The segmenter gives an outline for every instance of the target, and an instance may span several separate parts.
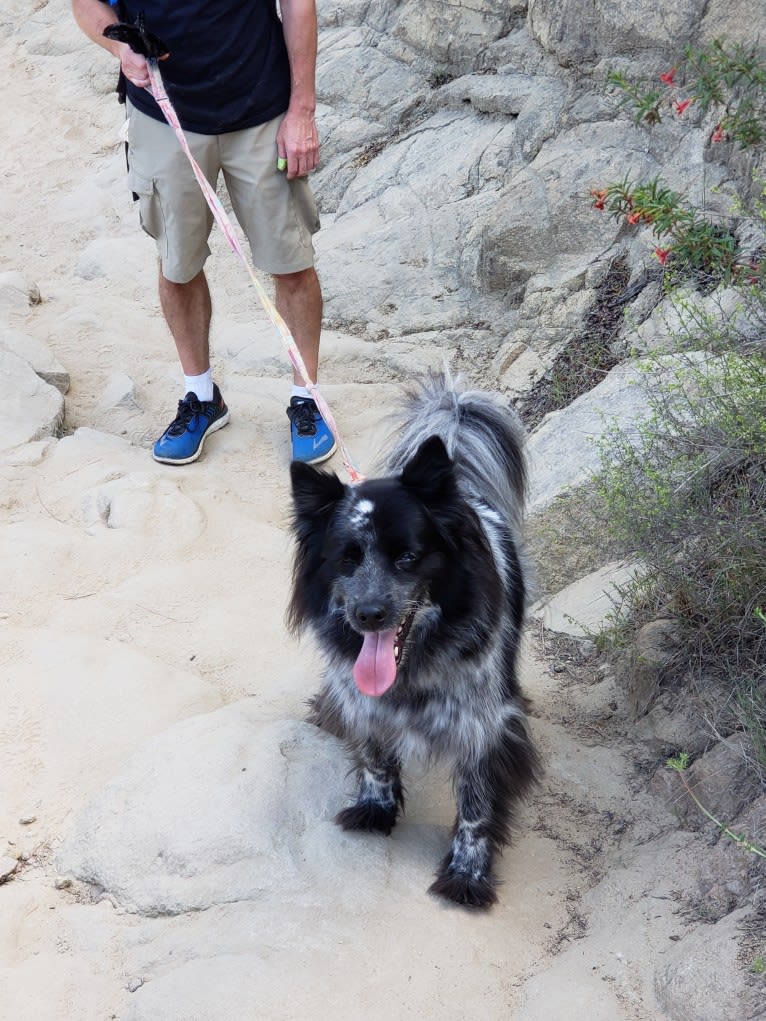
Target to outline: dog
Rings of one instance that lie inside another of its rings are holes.
[[[462,391],[447,375],[429,379],[408,395],[394,449],[385,462],[382,475],[347,487],[333,474],[295,461],[291,465],[294,553],[292,591],[286,619],[293,632],[312,631],[326,663],[322,689],[309,701],[311,721],[344,741],[359,780],[357,802],[339,812],[335,821],[344,829],[390,833],[404,804],[402,765],[412,756],[451,761],[457,810],[451,845],[428,891],[462,905],[483,909],[497,900],[492,860],[508,840],[515,806],[539,777],[539,764],[516,671],[525,604],[526,572],[520,542],[525,487],[524,430],[514,412],[499,396],[479,391]]]

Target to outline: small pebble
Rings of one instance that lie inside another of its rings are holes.
[[[130,979],[126,987],[129,992],[132,993],[136,992],[143,985],[145,980],[139,977]]]
[[[19,824],[25,826],[31,825],[37,821],[37,817],[34,815],[27,815],[29,816],[24,816],[19,819]]]

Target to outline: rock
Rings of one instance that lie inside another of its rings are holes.
[[[18,859],[7,856],[0,856],[0,886],[13,876],[19,866],[20,863]]]
[[[627,585],[636,577],[637,566],[619,562],[613,562],[577,581],[542,603],[532,608],[531,615],[540,618],[547,629],[560,633],[581,637],[598,633],[608,622],[620,600],[619,589]]]
[[[531,34],[545,49],[554,54],[563,67],[570,68],[625,54],[635,59],[641,54],[643,64],[648,63],[653,53],[660,58],[681,53],[685,45],[694,42],[702,16],[707,6],[706,0],[680,0],[670,11],[642,5],[640,17],[635,17],[635,10],[627,5],[599,0],[584,5],[580,0],[529,0],[528,24]]]
[[[393,130],[408,118],[418,103],[430,93],[430,87],[424,74],[370,45],[368,33],[347,28],[327,37],[325,46],[319,51],[317,71],[317,87],[328,113],[341,110],[352,103],[356,110],[356,118],[380,129]],[[357,138],[356,143],[346,147],[345,151],[356,148],[363,140]],[[323,141],[323,160],[335,151],[333,147],[325,154]]]
[[[46,343],[31,334],[12,329],[5,329],[0,335],[0,348],[7,350],[28,363],[42,380],[59,390],[64,395],[68,392],[70,385],[70,374],[57,360]]]
[[[669,118],[648,132],[615,114],[616,102],[599,82],[560,69],[614,52],[665,70],[666,53],[696,31],[694,22],[703,0],[684,0],[669,20],[652,11],[637,20],[600,2],[585,15],[578,0],[561,5],[539,0],[528,7],[532,38],[522,24],[523,2],[498,10],[484,1],[468,5],[452,2],[350,5],[347,12],[335,3],[327,10],[318,69],[323,161],[314,181],[324,220],[317,242],[328,319],[377,337],[459,327],[481,319],[492,324],[495,336],[541,353],[564,346],[581,324],[585,295],[563,308],[556,286],[535,279],[561,266],[572,280],[586,273],[619,236],[628,248],[631,271],[645,270],[652,237],[627,236],[619,223],[592,210],[591,189],[623,178],[628,166],[636,179],[657,176],[707,209],[731,172],[722,165],[705,164],[705,130]],[[541,287],[553,288],[541,314],[535,307]],[[369,295],[361,316],[357,294]],[[547,59],[540,45],[555,54],[558,65]]]
[[[504,344],[500,350],[493,364],[501,386],[512,397],[519,397],[528,392],[530,385],[544,374],[547,364],[542,358],[522,341],[516,338]]]
[[[131,409],[139,408],[136,396],[135,385],[133,381],[127,374],[120,372],[115,372],[110,374],[107,385],[101,396],[100,403],[101,408],[106,409],[124,408]]]
[[[638,442],[636,424],[647,413],[649,406],[644,373],[637,363],[626,362],[613,369],[602,382],[591,391],[578,398],[563,410],[549,414],[528,438],[528,455],[531,468],[528,506],[531,514],[543,509],[561,493],[586,481],[599,470],[601,464],[597,440],[616,422]]]
[[[329,0],[329,2],[319,5],[317,12],[318,23],[324,39],[327,30],[341,25],[358,25],[362,23],[369,6],[369,0]]]
[[[46,437],[59,435],[64,419],[64,401],[61,393],[40,378],[26,361],[9,351],[0,349],[0,377],[3,381],[5,390],[2,413],[3,428],[0,432],[0,450],[7,450]]]
[[[766,843],[764,836],[766,832],[766,795],[760,795],[743,811],[738,820],[737,826],[740,831],[753,836],[755,842],[763,848]]]
[[[431,95],[429,105],[435,108],[442,107],[455,110],[465,110],[466,103],[479,114],[499,115],[515,118],[517,129],[527,138],[533,124],[540,128],[547,113],[552,118],[549,123],[554,124],[565,102],[566,90],[561,82],[553,78],[547,79],[543,76],[513,73],[464,75],[446,84]]]
[[[678,625],[669,619],[658,619],[643,625],[638,632],[631,649],[626,675],[626,685],[630,707],[635,719],[644,714],[659,691],[664,669],[672,660],[678,640]]]
[[[734,734],[717,744],[707,753],[695,761],[688,771],[689,783],[698,798],[708,811],[726,825],[736,818],[745,806],[761,793],[757,778],[749,763],[756,757],[750,741],[742,734]]]
[[[619,225],[594,215],[590,193],[595,181],[609,180],[624,174],[625,163],[632,164],[636,176],[650,176],[660,170],[655,155],[648,151],[642,133],[621,123],[579,125],[563,130],[556,120],[549,128],[549,138],[543,145],[515,135],[510,157],[523,165],[508,174],[497,195],[491,197],[472,218],[463,257],[475,254],[476,278],[463,273],[464,281],[482,290],[502,291],[506,279],[511,307],[522,305],[528,279],[563,264],[567,276],[584,275],[589,265],[600,257],[616,238]],[[617,150],[621,153],[618,167]]]
[[[473,125],[471,114],[438,111],[384,148],[371,165],[361,166],[345,191],[333,218],[317,237],[318,267],[326,293],[326,316],[342,323],[355,317],[348,299],[352,292],[364,290],[367,332],[383,330],[386,335],[452,327],[488,317],[487,299],[478,302],[474,286],[465,278],[466,266],[454,258],[456,250],[465,252],[469,229],[476,216],[488,215],[474,197],[477,175],[498,176],[512,144],[514,123],[496,124],[488,120]],[[381,188],[381,180],[392,178],[394,185]]]
[[[310,887],[315,868],[349,869],[349,861],[323,862],[322,849],[303,847],[308,811],[313,843],[322,827],[332,827],[330,801],[338,803],[338,749],[335,743],[307,724],[285,721],[266,724],[258,721],[258,707],[251,702],[239,702],[210,714],[187,719],[149,741],[85,807],[62,844],[58,859],[59,871],[104,890],[128,911],[153,916],[203,910],[217,904],[258,899],[289,888],[293,897]]]
[[[655,973],[655,991],[660,1009],[674,1021],[719,1021],[723,1018],[745,1018],[754,1016],[743,1001],[748,1000],[755,1007],[755,991],[748,992],[741,977],[742,973],[738,957],[740,926],[750,913],[746,908],[728,915],[713,926],[702,925],[686,933],[683,939],[665,950],[665,960]],[[740,997],[735,1000],[732,987],[734,978]]]
[[[633,717],[632,734],[648,756],[655,761],[663,761],[682,750],[694,757],[703,753],[710,741],[709,728],[701,717],[699,703],[694,697],[675,689],[657,694],[654,688],[648,691],[638,710],[626,683],[626,669],[622,667],[620,673],[621,689],[628,692],[628,710]],[[666,797],[668,790],[667,785],[661,784],[661,796]],[[649,709],[644,708],[653,698],[658,699]],[[672,774],[668,779],[672,781]]]
[[[718,39],[724,39],[730,43],[738,42],[750,45],[753,41],[753,27],[752,18],[755,12],[749,0],[728,0],[724,4],[714,3],[705,5],[704,15],[700,25],[700,42],[706,44]],[[755,36],[762,37],[762,28],[759,23]]]
[[[729,825],[745,807],[760,794],[760,784],[749,763],[755,755],[748,739],[743,734],[735,734],[715,744],[710,750],[695,761],[683,774],[683,779],[672,769],[664,768],[656,774],[654,786],[658,794],[664,797],[669,807],[683,823],[691,828],[697,828],[708,823],[700,805],[722,825]],[[687,787],[692,790],[699,804],[689,794]]]
[[[74,269],[74,275],[84,280],[104,279],[109,282],[119,283],[123,286],[128,279],[133,287],[138,287],[142,281],[153,284],[154,259],[146,257],[153,242],[145,235],[138,231],[128,238],[120,237],[99,238],[89,243],[78,256]]]
[[[733,288],[719,288],[711,294],[704,297],[688,289],[680,289],[656,303],[647,318],[635,329],[626,331],[624,342],[627,348],[637,354],[666,352],[678,347],[679,337],[686,348],[699,347],[705,336],[718,330],[728,329],[737,332],[742,343],[759,343],[762,337],[762,327],[757,310],[744,301],[741,292]]]
[[[609,372],[603,381],[560,411],[549,413],[529,437],[528,450],[531,472],[528,506],[531,514],[543,510],[560,494],[590,481],[604,466],[599,441],[607,437],[612,430],[618,429],[623,439],[639,448],[642,442],[640,426],[652,409],[652,399],[662,387],[677,383],[681,375],[679,368],[687,369],[701,364],[705,356],[698,352],[658,357],[650,363],[629,360],[621,363]]]
[[[23,310],[40,303],[42,299],[37,285],[29,280],[21,273],[17,271],[0,272],[0,303],[10,309]]]
[[[146,472],[133,472],[124,475],[107,479],[85,489],[81,495],[79,510],[83,527],[89,535],[105,529],[121,529],[141,536],[145,542],[150,541],[152,535],[163,535],[157,528],[157,521],[175,521],[172,543],[182,544],[196,541],[205,529],[205,518],[198,503],[189,495],[184,493],[175,479]],[[72,439],[84,447],[95,434],[81,428]],[[97,449],[97,439],[92,448]]]
[[[518,0],[500,6],[491,0],[472,0],[471,4],[458,0],[409,0],[397,7],[395,19],[390,28],[390,46],[398,48],[402,43],[435,64],[451,71],[466,71],[491,42],[507,34],[514,20],[523,15],[524,5]]]

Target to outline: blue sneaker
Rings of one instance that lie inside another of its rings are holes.
[[[213,389],[213,401],[199,401],[195,393],[189,392],[178,404],[177,416],[154,445],[153,456],[156,461],[167,464],[185,464],[193,462],[200,456],[206,436],[226,425],[229,420],[229,412],[218,387],[215,383]]]
[[[333,434],[321,416],[313,399],[301,397],[292,397],[287,412],[291,425],[292,459],[309,464],[318,464],[328,459],[335,452],[337,445]]]

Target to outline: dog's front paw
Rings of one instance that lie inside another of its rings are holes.
[[[439,872],[436,880],[429,888],[429,892],[440,896],[460,905],[472,908],[488,908],[498,900],[491,877],[487,875],[478,876],[457,871],[452,871],[447,868]]]
[[[358,830],[370,832],[379,832],[389,836],[394,826],[397,818],[397,806],[384,804],[380,802],[364,800],[341,811],[335,816],[335,822],[345,830]]]

